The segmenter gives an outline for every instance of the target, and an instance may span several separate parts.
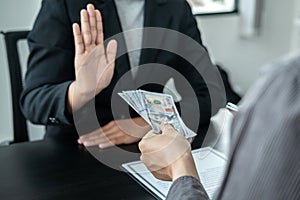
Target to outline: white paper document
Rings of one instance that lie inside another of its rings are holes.
[[[223,154],[215,150],[210,147],[206,147],[192,151],[197,170],[201,181],[210,198],[211,199],[220,186],[223,180],[227,160]],[[160,199],[165,199],[169,190],[171,186],[172,182],[166,181],[162,181],[155,178],[141,161],[132,162],[123,164],[122,163],[122,167],[126,170],[143,186],[151,193],[156,197]]]

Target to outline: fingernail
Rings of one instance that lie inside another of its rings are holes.
[[[82,143],[85,145],[83,146],[88,146],[90,144],[87,142]]]

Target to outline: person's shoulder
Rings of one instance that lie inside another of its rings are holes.
[[[190,7],[187,1],[185,0],[156,0],[157,2],[161,2],[165,3],[166,7],[165,7],[168,11],[171,14],[175,17],[179,17],[184,16],[188,13],[191,12]]]
[[[86,8],[86,6],[90,3],[96,5],[97,1],[98,0],[43,0],[43,6],[53,10],[53,12],[60,13],[64,13],[70,17],[71,19],[71,21],[78,20],[80,11],[81,9]]]
[[[86,5],[90,3],[95,4],[97,3],[97,0],[42,0],[43,3],[51,3],[53,5],[63,5],[68,8],[71,7],[69,8],[76,7],[85,7]]]
[[[300,52],[296,52],[288,55],[275,61],[264,69],[262,72],[264,74],[273,74],[273,76],[285,76],[288,74],[295,77],[300,76]]]
[[[188,6],[188,2],[185,0],[156,0],[159,2],[165,2],[170,6],[175,7],[181,9],[185,7],[187,4]]]
[[[42,0],[42,3],[46,3],[50,4],[51,3],[53,5],[57,5],[64,4],[66,0]]]
[[[163,1],[167,1],[168,3],[179,4],[183,4],[187,1],[185,0],[160,0]]]
[[[72,3],[71,2],[70,0],[42,0],[42,4],[44,7],[56,9],[56,7],[58,11],[63,10],[64,7],[69,4],[68,2]],[[76,1],[78,0],[74,0]]]
[[[283,66],[287,66],[287,70],[295,70],[299,72],[300,70],[300,52],[297,52],[293,53],[289,55],[282,60],[282,64]]]
[[[276,100],[280,101],[284,101],[288,104],[291,104],[290,99],[291,97],[295,98],[296,96],[300,99],[300,56],[299,52],[296,53],[290,54],[279,59],[268,66],[263,70],[262,79],[265,83],[263,87],[262,86],[262,91],[268,91],[268,93],[264,95],[267,98],[273,99],[271,101],[276,103],[273,98],[277,96]],[[279,96],[285,97],[287,98],[279,98]],[[297,105],[298,103],[300,101],[297,101]],[[280,91],[280,93],[277,92]]]

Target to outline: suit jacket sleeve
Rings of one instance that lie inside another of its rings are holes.
[[[179,91],[183,98],[181,105],[185,106],[189,111],[187,120],[183,119],[189,128],[190,127],[197,123],[192,121],[195,119],[200,111],[200,127],[204,127],[208,125],[211,116],[215,114],[220,108],[225,106],[226,102],[226,95],[222,80],[217,68],[211,61],[207,50],[201,40],[201,36],[197,26],[197,23],[193,15],[190,7],[185,0],[181,8],[182,10],[179,22],[179,32],[185,34],[190,39],[183,39],[184,43],[179,41],[179,47],[186,56],[186,60],[182,59],[179,59],[178,70],[188,80],[194,91],[199,105],[199,112],[195,110],[196,105],[191,100],[193,95],[179,83],[175,83]],[[194,63],[187,63],[187,59],[192,62]]]
[[[25,80],[25,86],[21,98],[21,106],[24,114],[31,122],[48,125],[65,124],[67,125],[71,123],[71,118],[68,114],[66,104],[68,87],[74,78],[74,48],[72,30],[70,19],[68,17],[64,1],[54,0],[44,0],[39,14],[33,28],[28,37],[28,42],[30,50],[30,54],[28,62],[28,69]]]
[[[202,185],[198,180],[191,176],[184,176],[175,180],[170,189],[166,199],[169,200],[196,200],[194,199],[201,200],[209,200],[209,198],[205,190]]]

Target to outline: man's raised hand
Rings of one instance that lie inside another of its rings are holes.
[[[117,42],[114,40],[110,40],[105,50],[103,32],[102,19],[100,11],[95,9],[92,4],[88,4],[86,9],[81,10],[80,15],[81,23],[81,27],[76,23],[73,24],[73,31],[75,46],[75,58],[74,62],[75,66],[75,74],[76,78],[74,82],[70,85],[68,93],[69,110],[72,111],[77,110],[86,103],[93,98],[109,85],[113,76],[115,64],[115,60],[117,49]]]

